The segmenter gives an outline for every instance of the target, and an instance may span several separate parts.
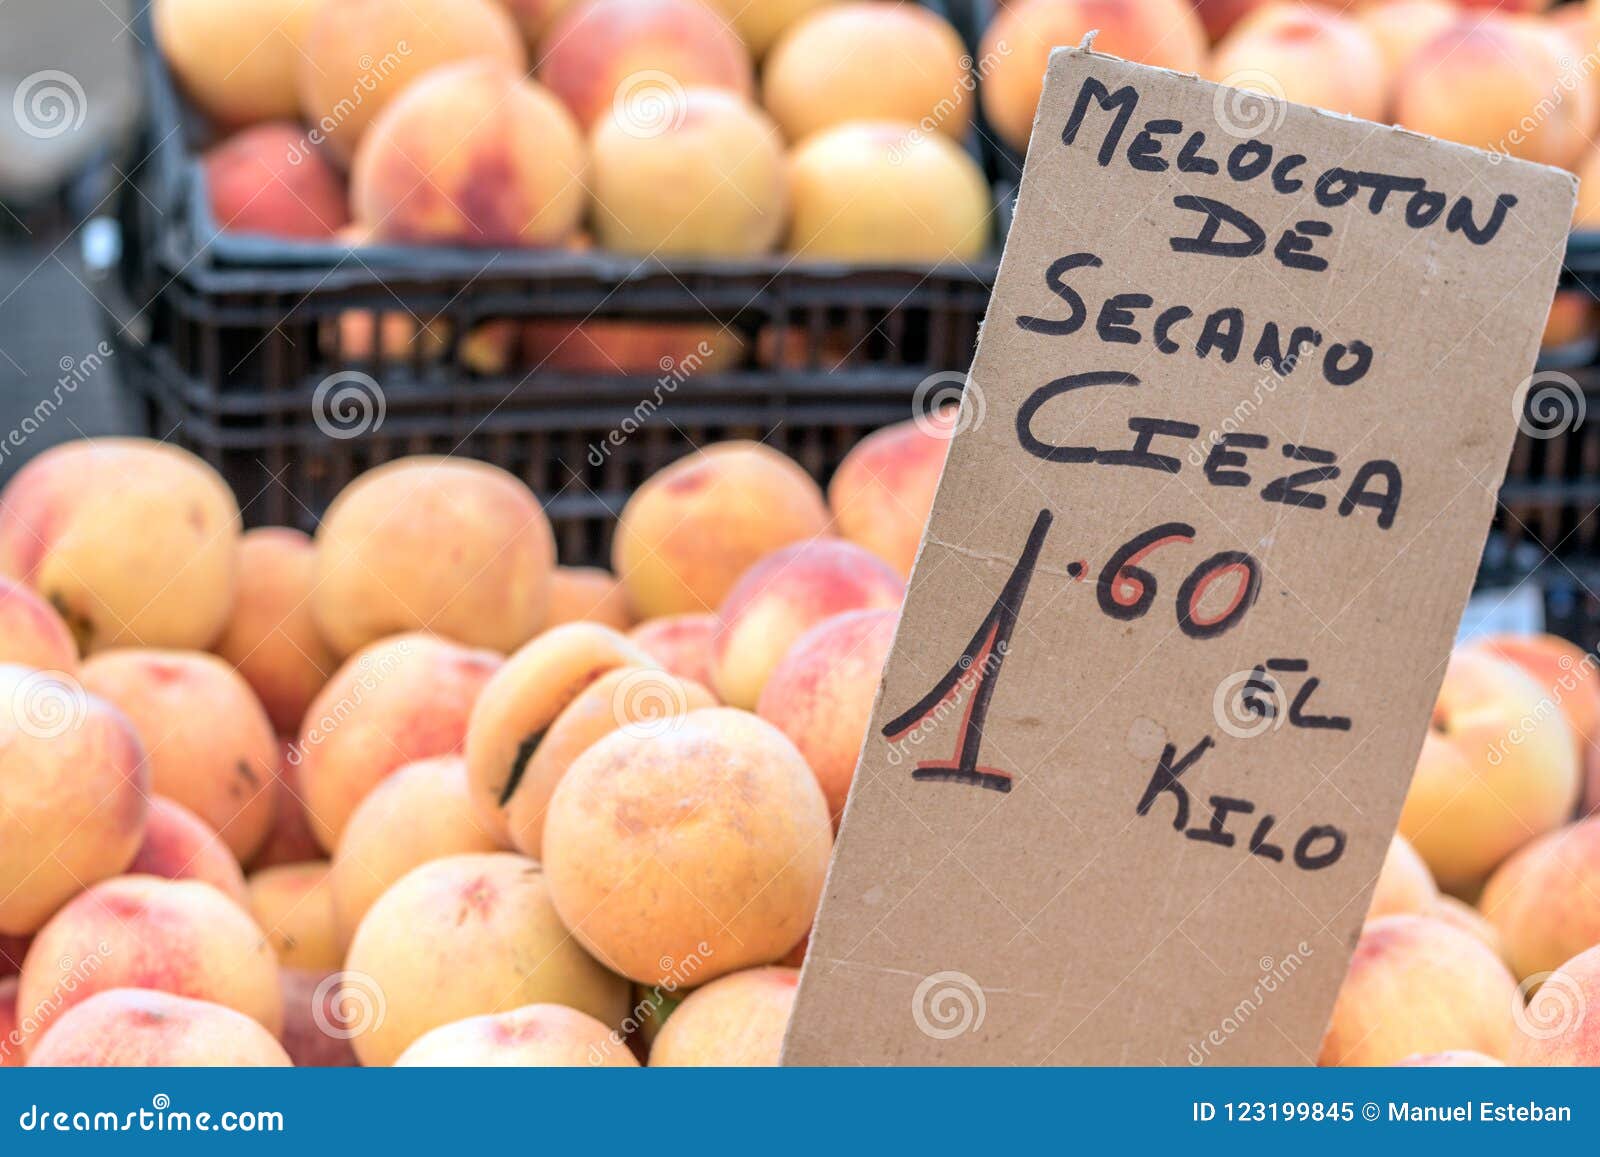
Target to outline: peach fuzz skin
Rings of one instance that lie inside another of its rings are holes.
[[[55,911],[87,885],[121,873],[133,859],[145,837],[150,777],[145,745],[126,716],[105,700],[89,695],[67,677],[0,664],[0,936],[24,937],[36,932]]]
[[[818,486],[796,463],[770,448],[749,442],[726,442],[709,446],[659,471],[636,490],[621,513],[613,542],[613,571],[622,582],[637,613],[646,621],[660,616],[714,611],[744,571],[773,550],[819,535],[828,527],[829,515]]]
[[[235,498],[220,476],[194,455],[172,446],[140,438],[95,438],[66,443],[43,451],[15,473],[0,493],[0,573],[26,582],[59,612],[85,655],[114,646],[208,648],[223,630],[234,598],[240,515]]]
[[[584,689],[612,669],[625,666],[653,667],[649,657],[617,631],[591,623],[573,623],[549,630],[515,653],[485,686],[469,721],[465,744],[466,764],[474,808],[485,827],[508,843],[513,835],[508,814],[551,724]]]
[[[422,865],[401,879],[373,905],[359,926],[347,957],[346,969],[367,976],[387,1003],[383,1020],[371,1019],[351,1041],[363,1065],[389,1065],[427,1032],[462,1019],[540,1003],[564,1004],[609,1025],[619,1024],[628,1007],[627,984],[588,956],[558,919],[537,864],[511,853],[453,856]]]
[[[639,1067],[627,1045],[614,1039],[615,1029],[592,1017],[557,1004],[535,1004],[511,1011],[469,1018],[433,1029],[412,1043],[394,1064],[398,1067]]]
[[[615,731],[580,755],[557,787],[546,816],[543,848],[552,901],[574,935],[595,957],[628,978],[648,986],[677,980],[672,971],[685,962],[696,961],[695,983],[783,957],[811,926],[833,843],[826,802],[805,760],[781,732],[753,715],[723,707],[688,712],[673,728],[654,736]]]
[[[252,1018],[230,1008],[161,991],[137,988],[116,988],[99,993],[67,1010],[29,1057],[29,1067],[288,1067],[292,1061],[272,1033]]]
[[[1426,917],[1401,915],[1374,919],[1363,929],[1317,1062],[1324,1065],[1386,1065],[1416,1054],[1466,1049],[1504,1060],[1511,1048],[1514,1033],[1513,1006],[1519,999],[1516,982],[1500,960],[1478,940],[1454,927]]]
[[[221,658],[199,652],[127,649],[92,656],[82,667],[81,680],[87,690],[117,705],[130,719],[148,748],[152,788],[192,811],[217,833],[237,858],[245,861],[262,846],[271,828],[277,796],[276,777],[280,755],[279,743],[264,710],[243,678]]]
[[[465,648],[426,634],[405,634],[377,642],[351,656],[314,701],[289,757],[297,766],[302,796],[312,830],[324,849],[333,850],[352,812],[375,786],[398,768],[422,758],[460,753],[465,741],[469,716],[481,692],[503,661],[495,652]]]
[[[170,881],[148,876],[125,876],[90,887],[62,908],[36,937],[22,968],[19,992],[19,1009],[46,1010],[23,1044],[29,1055],[60,1021],[60,1013],[100,992],[117,988],[149,988],[224,1005],[252,1018],[275,1036],[281,1027],[283,1014],[277,962],[263,934],[244,909],[207,884],[194,881]]]
[[[755,710],[763,689],[791,646],[810,628],[833,615],[853,610],[888,609],[897,611],[904,596],[904,581],[885,563],[861,547],[838,540],[818,540],[776,552],[747,571],[719,609],[720,628],[714,644],[714,689],[725,704]]]

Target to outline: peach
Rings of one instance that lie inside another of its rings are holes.
[[[414,83],[375,118],[353,156],[350,193],[353,215],[383,240],[495,247],[557,245],[567,240],[580,224],[586,204],[584,183],[587,161],[581,132],[559,100],[516,68],[492,60],[473,60],[440,68]]]
[[[557,787],[547,812],[543,845],[550,896],[571,933],[598,959],[641,985],[676,983],[680,971],[692,966],[694,983],[781,958],[810,926],[819,899],[833,841],[826,803],[805,761],[780,731],[753,715],[727,708],[710,708],[688,713],[677,727],[658,736],[618,731],[599,741],[574,762]]]
[[[628,254],[670,257],[739,257],[759,255],[773,250],[783,233],[787,212],[786,162],[780,134],[768,115],[737,94],[712,88],[690,88],[659,123],[655,106],[623,103],[597,122],[591,135],[592,163],[590,178],[597,241],[605,248]]]
[[[626,592],[610,572],[600,568],[558,566],[553,571],[549,586],[549,599],[545,625],[551,627],[570,622],[593,622],[625,632],[634,622]]]
[[[895,121],[848,122],[812,135],[796,147],[790,156],[791,223],[786,247],[804,259],[918,264],[974,260],[988,248],[992,235],[990,187],[974,159],[941,134],[923,134]]]
[[[274,122],[248,128],[212,147],[201,158],[211,215],[220,230],[262,234],[281,238],[327,240],[348,222],[349,212],[343,177],[308,141],[298,125]]]
[[[1400,73],[1416,50],[1434,36],[1454,23],[1458,11],[1454,4],[1444,0],[1385,0],[1357,10],[1353,15],[1377,45],[1391,80]]]
[[[1518,850],[1492,874],[1480,900],[1480,909],[1500,932],[1513,973],[1522,979],[1557,968],[1567,959],[1600,942],[1600,816],[1546,834]]]
[[[1213,42],[1220,41],[1233,26],[1250,13],[1273,0],[1195,0],[1194,7],[1208,37]]]
[[[1095,50],[1138,62],[1190,73],[1198,73],[1206,53],[1206,35],[1192,7],[1184,0],[1016,0],[1001,7],[980,43],[979,57],[987,67],[981,89],[983,107],[990,125],[1004,142],[1019,152],[1026,150],[1052,47],[1078,46],[1087,32],[1098,29]]]
[[[755,710],[763,688],[792,645],[810,628],[832,616],[851,610],[883,609],[898,610],[904,595],[904,580],[879,558],[861,547],[841,540],[820,539],[775,551],[745,573],[719,608],[720,627],[713,646],[714,687],[724,704]]]
[[[0,664],[14,664],[38,670],[68,673],[75,671],[78,665],[77,648],[71,633],[59,615],[35,592],[20,582],[0,576]]]
[[[102,438],[71,442],[45,450],[18,471],[0,493],[0,573],[28,582],[61,614],[85,654],[112,646],[208,647],[221,633],[232,605],[240,515],[234,496],[215,471],[185,450],[141,438]]]
[[[21,1048],[21,1037],[17,1004],[18,979],[14,976],[0,979],[0,1068],[22,1067],[25,1061]]]
[[[1212,80],[1244,90],[1370,120],[1382,120],[1388,105],[1388,81],[1385,59],[1376,39],[1356,20],[1312,4],[1285,2],[1260,7],[1237,24],[1217,47],[1205,71]],[[1255,128],[1257,121],[1274,119],[1274,113],[1240,106],[1241,127]]]
[[[720,324],[676,321],[629,321],[595,318],[574,325],[566,322],[533,320],[523,324],[521,334],[528,363],[547,370],[579,373],[646,374],[676,386],[688,375],[719,373],[737,367],[744,355],[744,343],[738,333]]]
[[[1595,331],[1594,301],[1585,290],[1558,290],[1553,298],[1541,339],[1541,350],[1556,349],[1592,336]]]
[[[537,48],[544,34],[557,16],[571,6],[574,0],[499,0],[515,20],[531,53]]]
[[[756,712],[791,738],[816,775],[837,827],[867,732],[882,672],[894,638],[899,612],[891,610],[858,610],[826,618],[801,635],[787,651],[761,692]]]
[[[842,460],[829,485],[828,496],[836,533],[876,554],[908,579],[932,507],[953,429],[955,408],[948,408],[929,418],[902,422],[877,431],[858,442]]]
[[[373,789],[351,814],[333,858],[330,880],[340,943],[348,944],[363,917],[380,895],[415,867],[446,856],[500,851],[505,845],[478,816],[471,799],[465,761],[460,755],[423,759],[400,768]]]
[[[348,309],[320,325],[318,333],[319,347],[326,357],[346,364],[369,365],[381,362],[409,365],[436,363],[446,353],[452,329],[449,319],[437,316],[423,318],[407,310],[375,312],[370,310]],[[349,395],[350,406],[329,406],[329,416],[337,426],[344,422],[366,420],[368,403],[359,403],[355,395]]]
[[[595,623],[571,623],[549,630],[515,653],[485,686],[469,720],[465,742],[466,763],[473,803],[480,820],[499,837],[509,838],[508,809],[550,726],[583,689],[617,666],[653,666],[647,655],[616,631]]]
[[[1367,913],[1368,920],[1387,915],[1404,914],[1429,915],[1438,897],[1437,888],[1426,864],[1415,850],[1402,836],[1396,835],[1391,839]]]
[[[786,31],[804,17],[840,0],[762,0],[758,3],[751,3],[747,0],[708,0],[709,4],[729,22],[753,55],[758,58],[764,56]]]
[[[316,838],[307,815],[299,782],[298,751],[292,741],[284,741],[279,767],[273,825],[265,842],[248,863],[249,868],[257,870],[281,864],[303,862],[320,858],[324,852]],[[290,761],[290,752],[295,751],[295,762]]]
[[[1557,706],[1570,726],[1577,742],[1576,752],[1582,766],[1600,744],[1600,664],[1581,647],[1553,635],[1522,636],[1494,635],[1476,641],[1473,645],[1514,664],[1527,673],[1548,696],[1540,707]],[[1572,291],[1586,309],[1590,301],[1587,291]],[[1555,301],[1559,303],[1563,295],[1558,293]],[[1552,304],[1552,317],[1557,308]]]
[[[630,1051],[612,1042],[613,1028],[579,1011],[556,1004],[532,1004],[512,1011],[471,1017],[435,1028],[415,1040],[393,1063],[397,1067],[639,1067]]]
[[[1575,161],[1582,149],[1578,122],[1585,102],[1576,98],[1554,105],[1549,116],[1535,122],[1533,111],[1551,104],[1562,89],[1563,71],[1551,39],[1496,13],[1462,13],[1457,20],[1419,46],[1395,81],[1393,112],[1399,123],[1417,132],[1542,163],[1567,166]]]
[[[272,1034],[252,1017],[218,1003],[140,987],[119,987],[99,992],[67,1010],[56,1021],[50,1034],[33,1047],[28,1061],[29,1067],[214,1067],[235,1068],[291,1066],[290,1058]]]
[[[314,139],[326,142],[335,157],[347,162],[375,119],[419,78],[449,63],[481,58],[523,73],[528,63],[520,32],[507,12],[491,0],[342,0],[316,4],[303,38],[298,75],[299,106],[304,119],[312,126]]]
[[[411,871],[380,897],[361,922],[348,953],[347,970],[382,995],[386,1015],[371,1019],[352,1040],[363,1065],[389,1065],[426,1032],[462,1019],[543,1003],[563,1004],[609,1025],[618,1023],[627,1010],[628,986],[589,957],[558,919],[546,880],[532,861],[511,853],[457,855],[427,863]]]
[[[1517,847],[1563,824],[1571,814],[1579,790],[1579,771],[1573,730],[1532,677],[1515,665],[1470,647],[1452,653],[1398,827],[1428,864],[1441,888],[1460,894],[1476,886]]]
[[[1504,1067],[1505,1062],[1473,1050],[1448,1050],[1440,1052],[1415,1054],[1398,1060],[1395,1064],[1402,1067]]]
[[[279,970],[284,1004],[284,1025],[279,1040],[296,1067],[349,1067],[357,1064],[347,1033],[348,1026],[342,1018],[353,1011],[340,1005],[341,973],[321,973],[286,967]]]
[[[1519,1066],[1600,1066],[1600,987],[1600,944],[1563,963],[1532,992],[1524,1009],[1520,1009],[1508,1063]]]
[[[262,846],[272,825],[280,747],[266,714],[245,681],[231,667],[213,655],[191,652],[129,649],[97,654],[84,664],[81,675],[84,688],[118,706],[132,722],[148,748],[153,790],[192,810],[217,833],[241,863]]]
[[[207,0],[154,0],[150,15],[157,43],[180,85],[199,108],[220,125],[240,125],[266,120],[295,118],[299,107],[296,83],[301,50],[315,0],[239,0],[222,6]]]
[[[275,1035],[283,1024],[277,962],[266,939],[246,911],[209,884],[196,881],[173,881],[147,876],[125,876],[94,885],[65,905],[36,936],[21,973],[18,1007],[37,1023],[24,1031],[29,1054],[65,1011],[99,992],[120,988],[148,988],[221,1004],[251,1017]]]
[[[751,57],[737,35],[717,13],[693,0],[591,0],[565,10],[548,29],[536,75],[567,105],[587,132],[614,108],[633,107],[641,115],[675,117],[686,89],[700,87],[724,89],[749,98],[754,92]]]
[[[190,879],[208,883],[241,905],[248,905],[248,894],[243,873],[233,854],[214,830],[192,811],[169,799],[154,794],[149,799],[144,842],[125,872],[171,879]]]
[[[481,690],[502,663],[493,652],[464,648],[429,635],[407,634],[377,642],[352,656],[332,678],[307,713],[306,723],[290,757],[298,760],[300,785],[312,829],[323,849],[334,851],[348,818],[365,796],[395,770],[416,760],[461,752],[466,735],[468,718]]]
[[[1451,925],[1476,937],[1502,959],[1507,958],[1504,943],[1495,926],[1476,908],[1457,897],[1441,894],[1436,899],[1432,907],[1424,914]]]
[[[70,676],[0,664],[0,934],[19,937],[33,934],[58,908],[87,885],[120,873],[135,856],[144,837],[150,779],[144,744],[126,717],[104,700],[88,695]]]
[[[550,797],[574,760],[600,739],[619,729],[642,735],[657,735],[676,728],[689,711],[716,705],[715,697],[704,687],[654,667],[628,666],[606,671],[578,693],[543,732],[516,781],[515,787],[505,804],[505,816],[514,847],[535,859],[541,858],[544,826]]]
[[[709,689],[713,681],[711,658],[713,643],[720,624],[715,614],[679,614],[653,619],[634,628],[628,637],[661,666],[681,678],[701,684]]]
[[[536,498],[520,480],[497,467],[475,460],[420,456],[395,460],[362,474],[336,497],[318,528],[316,578],[311,605],[319,629],[336,652],[346,656],[379,639],[405,631],[425,630],[468,646],[511,651],[526,641],[543,625],[555,548],[551,526]]]
[[[650,1067],[775,1067],[779,1063],[782,1045],[798,987],[799,971],[793,968],[765,967],[725,975],[690,993],[662,1027],[650,1051]]]
[[[239,541],[239,578],[232,615],[214,650],[236,668],[255,693],[279,733],[294,733],[299,727],[306,709],[338,664],[338,658],[322,638],[312,614],[311,603],[315,585],[316,551],[311,539],[300,531],[275,526],[247,531]]]
[[[1591,148],[1583,153],[1576,166],[1576,171],[1579,178],[1579,193],[1574,215],[1574,229],[1588,231],[1600,229],[1600,149]]]
[[[1495,953],[1467,933],[1426,916],[1396,915],[1371,920],[1363,929],[1322,1045],[1319,1065],[1385,1065],[1416,1054],[1462,1049],[1505,1059],[1514,1035],[1513,1008],[1521,1002],[1515,981]]]
[[[772,551],[825,532],[829,516],[820,489],[798,464],[772,449],[748,441],[713,444],[657,472],[634,492],[620,514],[612,549],[613,570],[627,590],[631,604],[642,618],[715,610],[746,569]]]
[[[858,2],[826,7],[795,23],[774,46],[762,69],[762,100],[789,140],[798,141],[817,131],[851,120],[899,121],[962,140],[973,116],[970,100],[977,90],[970,73],[971,60],[958,32],[941,15],[921,6]]]
[[[338,969],[343,963],[342,945],[337,930],[328,861],[314,861],[305,863],[281,865],[256,872],[249,879],[248,908],[266,935],[283,967],[322,973]]]

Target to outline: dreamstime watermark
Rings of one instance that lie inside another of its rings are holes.
[[[412,643],[401,639],[377,652],[369,651],[357,660],[353,683],[349,692],[327,709],[305,729],[303,738],[288,745],[285,758],[290,765],[297,767],[304,761],[306,750],[319,746],[362,705],[367,695],[376,690],[413,652]]]
[[[1535,973],[1522,980],[1513,999],[1512,1016],[1517,1029],[1528,1037],[1539,1040],[1550,1040],[1575,1030],[1583,1024],[1587,1014],[1587,1000],[1580,984],[1566,972],[1556,971]]]
[[[614,689],[611,702],[613,718],[621,732],[637,739],[656,739],[679,729],[690,709],[687,693],[682,682],[666,671],[644,668],[625,674]]]
[[[88,102],[83,85],[72,74],[56,69],[46,69],[31,74],[23,79],[13,94],[13,114],[19,126],[26,135],[41,140],[53,139],[80,128],[86,119]]]
[[[1284,987],[1314,953],[1310,945],[1302,940],[1293,950],[1279,960],[1266,955],[1257,962],[1260,974],[1249,992],[1218,1024],[1190,1046],[1187,1059],[1193,1067],[1203,1064],[1214,1050],[1223,1046],[1262,1008],[1270,997]]]
[[[650,139],[664,135],[681,127],[687,117],[687,94],[681,83],[669,73],[658,70],[643,70],[626,76],[616,87],[613,98],[613,119],[625,135],[637,139]]]
[[[1213,97],[1213,111],[1218,124],[1227,135],[1239,139],[1247,139],[1275,131],[1282,126],[1289,107],[1283,86],[1274,74],[1261,69],[1245,69],[1236,71],[1221,79]]]
[[[968,54],[960,58],[961,75],[952,91],[937,102],[932,110],[913,126],[889,150],[888,158],[891,165],[898,165],[904,161],[907,149],[919,144],[941,130],[942,126],[958,115],[975,96],[980,83],[986,79],[1000,61],[1009,57],[1013,51],[1007,41],[999,40],[992,50],[976,61]]]
[[[1287,719],[1290,705],[1283,689],[1277,681],[1266,677],[1263,669],[1259,667],[1227,675],[1218,685],[1213,694],[1213,717],[1223,732],[1235,738],[1251,739],[1281,728]]]
[[[64,956],[57,961],[58,979],[50,995],[34,1004],[32,1008],[17,1007],[15,1024],[6,1036],[0,1039],[0,1061],[20,1053],[25,1040],[40,1033],[56,1015],[70,1007],[68,998],[97,974],[113,952],[112,945],[102,940],[95,945],[93,950],[79,960]]]
[[[314,122],[305,134],[306,148],[298,140],[290,148],[287,159],[291,165],[298,165],[309,156],[309,147],[319,146],[364,104],[367,97],[373,93],[400,68],[401,62],[411,56],[412,51],[408,42],[402,39],[398,41],[394,50],[375,60],[370,54],[364,54],[357,62],[361,72],[352,87],[349,95],[338,100],[330,110]]]
[[[1561,673],[1534,706],[1515,721],[1505,734],[1490,747],[1487,753],[1487,762],[1494,767],[1500,766],[1508,755],[1534,735],[1551,719],[1564,719],[1563,705],[1570,695],[1582,700],[1589,694],[1588,689],[1600,664],[1600,658],[1591,652],[1584,652],[1582,660],[1575,662],[1570,654],[1562,654],[1557,661]]]
[[[960,971],[940,971],[924,977],[914,991],[911,1004],[912,1018],[920,1032],[935,1040],[948,1040],[980,1030],[986,1017],[987,1001],[983,989],[973,977]]]
[[[922,433],[948,441],[965,431],[979,429],[987,417],[986,394],[968,374],[958,371],[939,371],[923,379],[914,390],[912,400],[914,424]]]
[[[343,370],[327,376],[315,388],[312,399],[312,414],[315,425],[324,435],[337,440],[348,440],[380,429],[386,416],[386,397],[379,383],[369,375],[355,370]]]
[[[1482,146],[1489,151],[1491,165],[1514,156],[1517,148],[1523,145],[1571,99],[1584,90],[1593,90],[1595,72],[1600,66],[1600,44],[1596,44],[1575,62],[1570,56],[1561,56],[1557,62],[1560,72],[1553,87],[1497,142]]]
[[[891,767],[898,767],[911,756],[913,748],[919,746],[947,719],[964,711],[967,698],[975,692],[982,681],[998,670],[1008,650],[1008,645],[1002,640],[986,653],[981,663],[975,663],[964,654],[959,662],[961,672],[947,694],[906,731],[894,737],[888,745],[887,760]]]
[[[1586,398],[1582,388],[1573,377],[1555,370],[1542,370],[1534,373],[1524,380],[1513,394],[1513,413],[1521,433],[1537,440],[1553,439],[1580,427],[1586,418]]]
[[[587,449],[587,460],[591,466],[598,468],[606,462],[613,451],[621,447],[660,410],[669,398],[716,354],[714,347],[702,339],[691,353],[681,358],[663,356],[658,363],[661,374],[650,394],[635,404],[632,412],[599,443],[591,443]]]
[[[32,1104],[18,1116],[18,1126],[24,1133],[188,1133],[195,1132],[250,1133],[281,1133],[285,1131],[285,1119],[282,1111],[226,1110],[220,1112],[173,1110],[169,1094],[157,1093],[151,1099],[150,1106],[122,1112],[107,1110],[61,1110]]]
[[[616,1049],[628,1049],[628,1037],[641,1031],[650,1022],[662,1023],[676,1006],[678,991],[690,984],[715,952],[707,942],[699,941],[693,950],[680,959],[664,956],[656,963],[661,980],[639,999],[618,1027],[612,1030],[605,1041],[589,1047],[588,1062],[595,1066],[604,1065]]]
[[[9,719],[15,729],[35,739],[50,740],[81,727],[88,715],[88,696],[82,685],[70,673],[54,670],[29,670],[20,674],[10,683],[8,708]]]
[[[1256,380],[1250,395],[1241,399],[1219,425],[1196,441],[1190,448],[1187,456],[1191,466],[1202,467],[1216,447],[1224,446],[1260,411],[1268,397],[1272,395],[1296,369],[1302,356],[1316,348],[1315,343],[1303,342],[1279,358],[1264,356],[1257,361],[1257,367],[1264,371]]]
[[[68,398],[76,393],[78,389],[94,377],[116,352],[106,340],[101,340],[89,353],[77,358],[64,354],[58,361],[59,375],[50,394],[39,399],[34,406],[0,441],[0,462],[19,450],[54,417]]]
[[[338,1040],[349,1040],[380,1028],[386,1019],[387,1005],[385,993],[376,979],[365,972],[344,970],[327,975],[319,982],[311,996],[311,1012],[316,1028],[327,1037]]]

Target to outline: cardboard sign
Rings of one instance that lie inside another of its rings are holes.
[[[1568,174],[1073,49],[1053,55],[1009,239],[943,477],[847,809],[785,1048],[788,1064],[1306,1064],[1313,1063],[1404,797],[1489,524],[1559,267],[1576,187]]]

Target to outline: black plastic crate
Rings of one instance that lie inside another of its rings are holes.
[[[196,155],[208,131],[179,95],[147,36],[144,64],[149,99],[143,159],[118,207],[124,241],[120,267],[102,293],[123,379],[141,401],[151,432],[191,449],[217,468],[238,494],[247,523],[311,526],[341,487],[370,466],[407,453],[463,454],[495,462],[524,478],[548,506],[564,562],[604,562],[616,513],[634,488],[660,467],[710,441],[756,438],[792,456],[824,483],[850,447],[869,432],[946,397],[969,362],[994,278],[996,259],[930,268],[799,263],[781,255],[738,262],[660,263],[605,254],[289,243],[218,232],[208,213]],[[710,328],[714,354],[628,364],[626,373],[557,368],[558,357],[488,365],[472,352],[489,327],[514,322],[564,326],[648,322]],[[400,350],[352,350],[347,326],[424,326],[438,338]],[[370,427],[356,432],[329,419],[329,403],[343,390],[360,427],[359,396],[366,392]]]

